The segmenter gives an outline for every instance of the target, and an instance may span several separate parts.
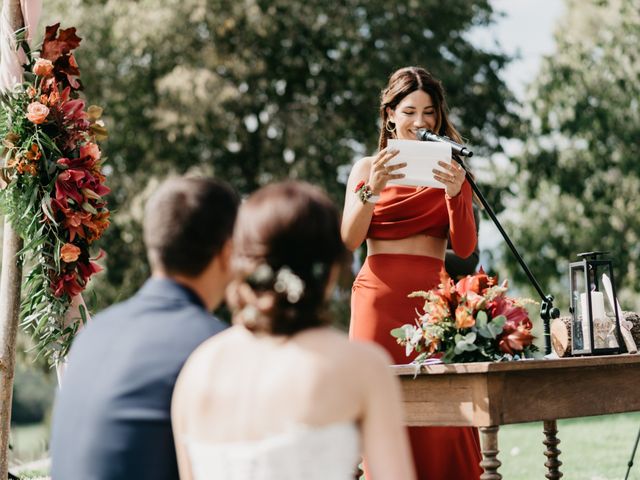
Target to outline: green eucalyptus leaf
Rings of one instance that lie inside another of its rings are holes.
[[[400,328],[396,328],[391,330],[390,334],[395,338],[403,340],[407,340],[406,332],[405,328],[401,327]]]

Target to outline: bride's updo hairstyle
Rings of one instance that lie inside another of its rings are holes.
[[[279,335],[292,335],[302,330],[327,324],[329,320],[325,311],[328,282],[333,266],[345,259],[346,249],[341,239],[339,212],[324,192],[311,184],[295,181],[289,181],[265,186],[253,194],[241,205],[234,235],[234,265],[240,278],[232,283],[228,291],[228,304],[234,312],[234,322],[242,324],[251,331]]]

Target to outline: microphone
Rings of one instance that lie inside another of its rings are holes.
[[[441,136],[437,135],[430,130],[426,129],[419,129],[416,134],[416,138],[421,141],[429,141],[447,143],[451,145],[452,151],[455,154],[462,156],[469,157],[473,157],[473,152],[466,147],[460,144],[455,142],[446,136]]]

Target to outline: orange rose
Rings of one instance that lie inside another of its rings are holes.
[[[43,77],[48,76],[53,70],[53,63],[47,59],[39,58],[36,62],[34,66],[33,71],[36,75]]]
[[[34,103],[28,104],[26,118],[35,124],[40,124],[44,123],[49,113],[49,108],[41,103],[37,102],[32,102]]]
[[[78,259],[81,252],[80,248],[70,243],[67,243],[61,247],[60,254],[62,260],[66,263],[70,263],[75,261]]]

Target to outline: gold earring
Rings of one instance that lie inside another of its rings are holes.
[[[395,131],[395,123],[394,125],[391,129],[390,126],[390,124],[394,123],[392,122],[388,119],[385,124],[385,128],[387,132],[392,133],[396,132]]]

